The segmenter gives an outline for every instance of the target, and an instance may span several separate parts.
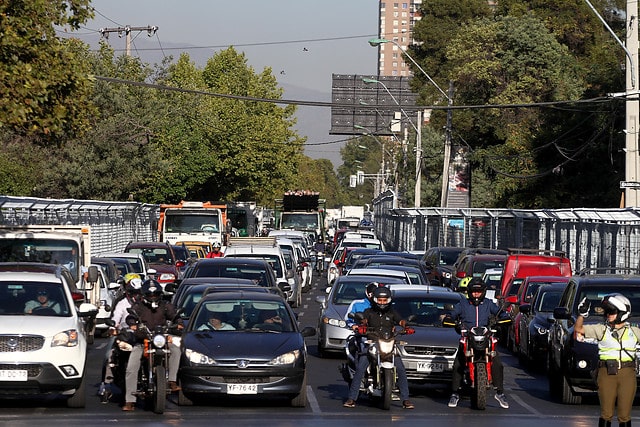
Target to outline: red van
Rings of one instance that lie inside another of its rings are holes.
[[[518,283],[522,283],[527,276],[560,276],[571,277],[572,273],[570,260],[566,257],[564,252],[560,251],[529,249],[509,249],[509,253],[505,262],[504,271],[501,284],[501,294],[503,298],[507,296],[510,288],[517,291],[518,287]]]

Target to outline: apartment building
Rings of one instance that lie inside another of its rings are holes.
[[[394,43],[383,43],[378,46],[378,75],[383,76],[412,76],[409,61],[402,53],[401,49],[405,49],[413,42],[412,33],[412,29],[416,21],[420,20],[419,10],[422,0],[406,0],[403,2],[395,2],[381,1],[379,7],[379,34],[380,38],[392,41]]]

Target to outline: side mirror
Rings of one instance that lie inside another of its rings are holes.
[[[531,305],[529,304],[521,304],[519,308],[520,313],[528,315],[531,311]]]
[[[570,319],[571,316],[569,310],[565,307],[556,307],[553,312],[553,314],[554,318],[558,320],[562,319],[567,320],[565,319]]]

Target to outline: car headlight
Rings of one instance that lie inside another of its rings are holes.
[[[443,279],[444,278],[450,279],[452,275],[450,272],[443,272],[442,275]]]
[[[545,326],[537,324],[535,324],[533,325],[539,335],[544,335],[548,333],[548,330]]]
[[[345,328],[347,325],[346,321],[342,319],[336,319],[327,317],[323,317],[322,319],[323,323],[333,326],[342,327],[340,328]]]
[[[205,365],[216,365],[217,363],[214,359],[208,356],[190,349],[185,349],[185,355],[190,362],[194,364]]]
[[[280,355],[273,359],[268,363],[271,365],[291,365],[295,363],[300,355],[300,350],[295,350],[290,352]]]
[[[170,273],[161,273],[159,277],[159,280],[164,281],[175,281],[176,277],[174,274]]]
[[[56,347],[60,346],[65,347],[74,347],[78,345],[78,331],[75,329],[71,329],[69,330],[63,331],[56,334],[54,336],[51,343],[51,347]]]

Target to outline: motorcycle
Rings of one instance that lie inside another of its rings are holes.
[[[324,271],[325,260],[325,256],[324,252],[318,251],[317,251],[315,257],[316,255],[316,259],[315,266],[316,271],[320,273]]]
[[[139,397],[143,398],[147,407],[152,409],[155,414],[162,414],[165,409],[167,395],[171,393],[167,386],[168,380],[168,375],[169,357],[171,352],[169,345],[174,339],[176,332],[174,323],[168,321],[164,324],[158,326],[151,331],[143,322],[137,325],[138,330],[144,332],[143,349],[140,368],[138,374],[138,383],[137,390],[134,394]],[[136,316],[135,312],[129,308],[130,315]],[[180,316],[176,315],[176,319]]]
[[[444,319],[443,326],[454,327],[461,333],[460,342],[460,347],[464,353],[466,362],[465,371],[463,382],[471,391],[471,406],[475,409],[484,410],[486,407],[488,391],[492,386],[493,382],[492,377],[492,366],[493,360],[497,352],[497,347],[498,339],[496,338],[497,330],[492,326],[477,326],[467,329],[462,326],[459,322],[455,322],[450,319]],[[511,322],[510,318],[496,322],[501,325]]]
[[[347,362],[341,365],[340,370],[343,377],[350,387],[357,368],[359,357],[364,357],[366,352],[369,363],[360,387],[360,392],[364,392],[384,410],[390,410],[392,398],[392,393],[396,388],[396,371],[395,367],[396,337],[402,334],[411,334],[415,332],[412,328],[401,329],[397,328],[391,329],[372,331],[365,326],[359,326],[357,331],[347,339],[345,347]],[[371,339],[367,338],[367,333],[376,337]]]

